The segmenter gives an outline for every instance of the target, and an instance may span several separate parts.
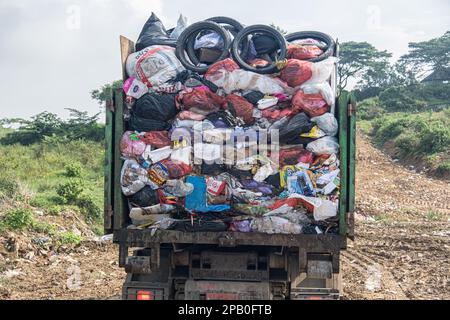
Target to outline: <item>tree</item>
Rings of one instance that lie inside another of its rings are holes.
[[[339,88],[342,90],[346,88],[350,79],[353,78],[359,78],[363,75],[369,73],[370,77],[376,82],[379,81],[387,70],[389,64],[388,60],[393,56],[386,51],[380,51],[370,44],[366,42],[347,42],[341,44],[340,51],[340,61],[338,69],[339,83]]]
[[[123,80],[118,80],[108,84],[104,85],[99,89],[98,89],[91,91],[91,98],[95,100],[101,105],[105,103],[108,98],[111,91],[111,90],[118,89],[122,88],[123,84]]]
[[[448,31],[442,36],[428,41],[412,43],[409,44],[410,52],[407,54],[401,57],[400,61],[412,70],[419,78],[430,72],[434,71],[438,71],[445,68],[450,68],[450,31]]]

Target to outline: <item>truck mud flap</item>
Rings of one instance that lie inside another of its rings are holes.
[[[198,281],[188,280],[185,285],[185,299],[188,300],[260,300],[270,300],[271,298],[269,282],[262,282],[258,283],[250,282],[237,282],[215,281]]]

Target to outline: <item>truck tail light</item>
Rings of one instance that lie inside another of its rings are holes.
[[[144,291],[142,290],[137,292],[137,300],[140,301],[150,301],[155,300],[155,296],[153,292],[149,291]]]

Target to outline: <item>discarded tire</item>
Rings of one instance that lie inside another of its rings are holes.
[[[323,48],[324,53],[316,58],[310,59],[305,61],[315,62],[319,62],[324,60],[332,56],[336,47],[336,43],[332,37],[324,33],[315,31],[306,31],[302,32],[298,32],[287,35],[286,39],[289,43],[298,40],[307,39],[311,39],[318,40],[326,44]]]
[[[243,57],[243,53],[246,53],[245,47],[242,51],[242,44],[250,35],[255,34],[261,34],[268,35],[274,38],[277,43],[279,47],[279,52],[276,58],[276,60],[280,61],[285,60],[287,53],[287,46],[286,41],[282,34],[275,29],[271,27],[263,25],[256,25],[245,28],[236,36],[232,45],[232,53],[234,60],[238,63],[240,67],[246,70],[261,74],[271,74],[275,73],[279,71],[276,61],[264,67],[254,67],[246,62],[246,57]]]
[[[202,31],[206,30],[210,30],[218,34],[223,39],[224,43],[224,48],[222,53],[216,61],[224,60],[229,54],[229,50],[231,41],[228,31],[220,25],[214,22],[208,21],[204,22],[199,22],[192,25],[183,32],[180,36],[176,49],[176,54],[178,58],[185,68],[202,74],[206,73],[209,67],[208,65],[204,66],[200,66],[194,61],[189,61],[186,54],[187,48],[191,42],[191,39],[195,39],[196,36]]]

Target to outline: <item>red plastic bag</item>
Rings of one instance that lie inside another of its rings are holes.
[[[189,174],[192,172],[192,167],[184,163],[179,161],[169,160],[164,160],[159,163],[162,165],[167,169],[169,178],[172,179],[180,179]]]
[[[283,167],[291,165],[296,165],[299,163],[309,164],[313,163],[314,159],[314,154],[308,151],[301,148],[297,148],[293,148],[285,149],[281,149],[279,155],[280,167]]]
[[[148,132],[141,136],[141,140],[147,145],[149,145],[158,149],[160,149],[166,147],[171,146],[171,140],[169,136],[169,132],[165,131],[157,131],[153,132]]]
[[[226,105],[225,99],[222,97],[212,92],[209,88],[205,86],[200,86],[202,87],[190,88],[185,90],[179,93],[176,98],[176,103],[178,108],[182,110],[188,110],[195,113],[206,116],[212,113],[218,112],[220,109]]]
[[[250,124],[254,123],[255,119],[253,116],[254,106],[248,101],[244,98],[240,96],[233,94],[226,96],[226,100],[228,104],[227,109],[230,109],[230,106],[232,106],[236,112],[236,116],[242,119],[246,124]]]
[[[262,113],[263,118],[265,118],[269,120],[279,120],[285,117],[290,117],[294,115],[294,111],[292,109],[288,108],[286,109],[281,109],[283,110],[277,109],[272,109],[264,110]]]
[[[313,63],[306,61],[299,60],[295,59],[289,59],[287,65],[281,72],[280,78],[284,81],[291,87],[297,87],[301,85],[307,81],[312,77],[313,73]]]
[[[298,111],[301,112],[301,111],[305,112],[308,116],[312,118],[321,116],[328,112],[329,112],[330,107],[320,94],[305,94],[303,91],[299,90],[294,97],[292,101],[293,108]]]
[[[214,79],[221,78],[223,73],[230,73],[236,70],[240,69],[238,64],[231,59],[232,58],[227,58],[227,59],[219,61],[214,64],[210,67],[205,75],[205,78],[209,80],[214,82]]]
[[[292,44],[288,46],[288,51],[287,55],[288,59],[308,60],[311,59],[318,57],[323,54],[323,52],[319,47],[311,45],[312,46],[310,46]]]

